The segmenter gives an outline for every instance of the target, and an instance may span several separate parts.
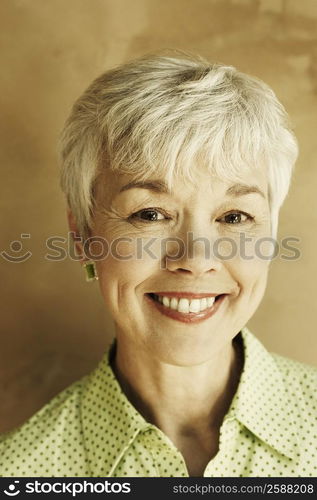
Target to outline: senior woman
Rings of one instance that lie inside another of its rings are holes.
[[[7,476],[317,476],[316,368],[269,352],[246,326],[264,295],[280,208],[288,192],[292,170],[297,156],[297,143],[289,127],[286,113],[273,92],[266,84],[229,66],[209,63],[201,58],[177,53],[172,55],[149,55],[107,71],[93,82],[75,104],[64,128],[61,144],[61,184],[67,198],[69,224],[89,280],[98,279],[105,305],[114,320],[116,337],[95,370],[61,392],[24,424],[1,437],[2,453],[1,474]]]

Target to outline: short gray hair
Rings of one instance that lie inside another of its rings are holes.
[[[94,204],[94,188],[97,177],[106,168],[116,171],[133,174],[139,181],[159,172],[164,175],[168,186],[172,189],[174,174],[181,175],[190,182],[195,182],[195,165],[203,163],[208,167],[210,173],[226,179],[238,179],[244,167],[267,169],[272,227],[272,237],[276,236],[279,210],[289,190],[292,172],[298,153],[297,141],[291,129],[287,113],[270,87],[258,79],[238,71],[232,66],[209,62],[198,56],[182,53],[170,55],[158,54],[147,55],[107,71],[93,81],[75,103],[63,129],[60,142],[61,176],[61,186],[76,220],[81,235],[87,237],[90,231]]]

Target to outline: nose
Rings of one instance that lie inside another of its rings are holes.
[[[191,274],[198,277],[206,273],[218,271],[222,268],[222,262],[214,255],[213,248],[213,241],[211,231],[202,231],[196,226],[195,231],[191,230],[187,230],[181,237],[179,234],[175,240],[172,239],[167,247],[167,250],[165,256],[165,268],[170,271],[185,274]]]

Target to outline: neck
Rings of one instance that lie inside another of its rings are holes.
[[[215,432],[219,429],[237,388],[243,365],[243,347],[239,335],[219,353],[205,363],[194,366],[176,366],[161,362],[155,358],[149,359],[148,355],[139,348],[125,344],[123,349],[118,341],[115,356],[111,363],[114,372],[123,391],[132,404],[147,421],[157,426],[168,436],[172,439],[185,433],[198,433]]]

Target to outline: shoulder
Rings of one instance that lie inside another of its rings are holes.
[[[317,457],[316,453],[317,445],[317,367],[288,358],[275,353],[271,353],[275,363],[279,371],[285,390],[284,406],[283,410],[288,417],[289,423],[295,431],[299,451],[297,457],[303,475],[308,475],[311,471],[315,476]]]
[[[298,398],[308,400],[311,402],[317,400],[317,367],[282,355],[268,350],[256,336],[245,327],[242,332],[243,336],[246,356],[252,372],[259,380],[262,386],[268,381],[267,386],[271,390],[286,390],[291,398]]]
[[[254,395],[257,400],[257,409],[262,409],[264,413],[277,416],[286,433],[290,425],[300,440],[306,441],[307,436],[311,437],[312,446],[316,446],[317,434],[317,367],[290,358],[267,350],[258,338],[245,328],[242,333],[245,341],[246,365],[246,370],[250,375],[246,378],[246,392]]]
[[[270,353],[278,369],[285,388],[285,393],[287,398],[288,408],[284,408],[293,413],[293,419],[297,421],[297,427],[300,429],[312,428],[317,429],[317,367],[312,365],[301,362],[275,353]]]
[[[81,397],[87,376],[85,376],[71,384],[57,394],[22,424],[7,432],[0,433],[0,445],[8,446],[11,441],[18,441],[21,436],[23,440],[25,436],[37,438],[43,433],[47,434],[50,431],[57,427],[65,415],[74,411],[78,407]]]
[[[79,472],[85,474],[85,463],[81,464],[76,454],[83,446],[81,442],[81,429],[80,410],[82,394],[87,377],[86,375],[63,390],[54,397],[44,406],[20,426],[8,432],[0,434],[0,476],[60,476],[62,471],[57,457],[61,454],[65,457],[65,463],[75,476]],[[74,446],[74,453],[70,451]]]
[[[308,397],[312,396],[313,399],[317,400],[317,366],[310,365],[275,353],[271,353],[277,367],[283,379],[285,385],[290,389],[300,388],[302,397]]]

